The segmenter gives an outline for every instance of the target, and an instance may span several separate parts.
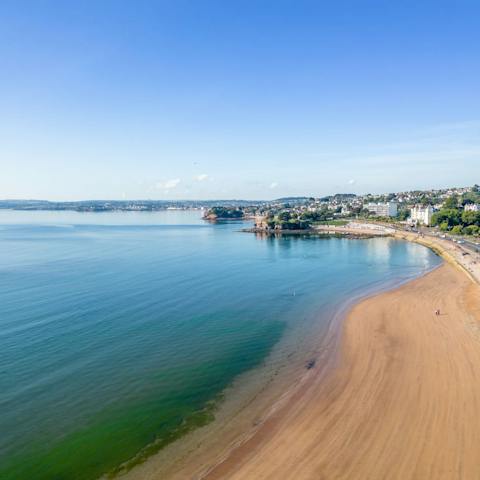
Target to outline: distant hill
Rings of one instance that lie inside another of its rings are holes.
[[[292,204],[299,203],[303,203],[309,200],[314,197],[284,197],[273,200],[271,203],[288,203]]]
[[[346,193],[340,193],[338,194],[322,197],[321,196],[320,201],[330,201],[334,200],[341,201],[346,201],[351,200],[357,197],[357,195],[356,194]]]
[[[245,207],[263,204],[267,202],[261,201],[238,200],[235,199],[231,200],[90,200],[66,202],[58,202],[42,200],[0,200],[0,209],[29,210],[62,210],[85,211],[113,211],[117,210],[136,211],[150,211],[163,210],[169,208],[211,208],[216,206],[233,207]]]

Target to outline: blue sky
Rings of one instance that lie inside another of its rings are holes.
[[[339,192],[381,192],[480,183],[480,2],[476,1],[239,1],[95,1],[71,2],[4,0],[0,4],[0,198],[87,199],[138,198],[272,198],[289,195],[321,195]]]

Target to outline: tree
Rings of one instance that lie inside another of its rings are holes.
[[[465,227],[464,228],[463,230],[465,234],[470,235],[479,235],[480,231],[480,227],[477,225],[469,225]]]
[[[468,192],[463,195],[462,198],[462,205],[470,204],[475,203],[479,203],[480,201],[480,194],[477,192],[475,192],[471,191],[473,192]]]
[[[460,212],[456,209],[443,209],[435,213],[432,217],[432,225],[440,225],[445,222],[450,227],[460,224]]]
[[[439,227],[441,231],[448,231],[449,227],[448,222],[443,222],[439,224]]]
[[[452,234],[458,235],[462,233],[463,229],[461,225],[457,225],[453,227],[451,231]]]
[[[278,214],[278,219],[281,221],[287,221],[291,219],[292,217],[290,212],[288,211],[283,211]]]
[[[362,209],[362,207],[352,207],[351,212],[354,215],[360,214],[360,213]]]
[[[444,205],[444,209],[451,209],[458,208],[459,200],[457,195],[452,195],[445,200]]]
[[[220,219],[227,219],[231,218],[234,219],[238,219],[243,218],[244,214],[243,210],[239,208],[215,207],[213,207],[207,211],[206,217],[211,216]]]
[[[463,224],[466,225],[475,225],[480,226],[480,212],[470,211],[463,211],[461,219]]]
[[[410,210],[406,209],[403,209],[399,211],[397,216],[398,220],[403,221],[405,221],[410,215]]]

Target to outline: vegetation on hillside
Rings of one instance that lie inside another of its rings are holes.
[[[204,217],[208,219],[241,219],[244,217],[244,213],[243,209],[234,207],[228,207],[216,206],[211,208],[205,213]]]
[[[465,210],[465,205],[476,203],[480,203],[480,193],[478,185],[475,185],[470,193],[459,196],[450,196],[444,203],[442,209],[435,213],[432,218],[432,225],[437,226],[443,231],[448,231],[453,234],[480,235],[480,212]]]
[[[286,211],[282,211],[276,215],[270,212],[267,215],[265,220],[266,224],[270,229],[282,230],[305,230],[311,228],[311,220],[305,217],[306,212],[299,214],[295,212]]]

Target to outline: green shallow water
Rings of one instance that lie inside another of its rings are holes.
[[[128,470],[171,442],[192,430],[213,420],[217,404],[222,398],[220,393],[231,381],[234,377],[258,364],[281,335],[282,324],[258,327],[254,333],[262,338],[257,340],[255,351],[250,355],[246,355],[241,346],[230,351],[228,355],[219,355],[218,361],[205,362],[198,366],[192,365],[188,376],[183,376],[182,385],[168,389],[159,386],[146,397],[129,404],[106,408],[90,420],[89,425],[74,431],[47,448],[37,445],[32,448],[30,455],[13,457],[2,472],[2,478],[83,479],[95,478],[107,472],[113,475]],[[120,460],[124,461],[130,459],[125,465],[119,465]]]
[[[351,296],[407,280],[437,265],[441,260],[424,247],[387,239],[358,240],[297,238],[262,238],[238,232],[239,224],[204,225],[197,212],[145,214],[97,214],[0,212],[0,479],[92,479],[109,472],[114,474],[122,464],[129,468],[188,431],[211,421],[224,390],[234,378],[262,363],[280,339],[301,338],[297,334],[330,321],[333,310]]]

